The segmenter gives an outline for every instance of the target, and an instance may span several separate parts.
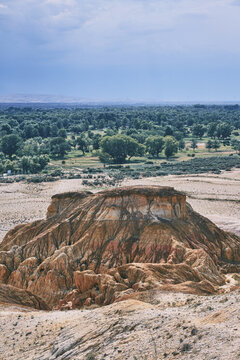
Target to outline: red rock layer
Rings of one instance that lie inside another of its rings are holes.
[[[107,304],[130,294],[152,288],[158,288],[208,294],[216,291],[224,282],[223,272],[238,272],[240,267],[240,240],[237,236],[222,231],[207,219],[194,212],[186,202],[185,195],[169,187],[156,186],[146,187],[137,186],[114,189],[93,194],[89,192],[71,193],[55,195],[48,209],[47,219],[30,224],[18,226],[7,234],[0,246],[0,282],[27,290],[42,298],[52,307],[57,306],[60,299],[61,306],[79,306],[93,304]]]

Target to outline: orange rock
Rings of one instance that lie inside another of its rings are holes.
[[[190,205],[186,204],[186,196],[170,187],[150,186],[151,187],[137,186],[113,189],[93,194],[89,192],[69,193],[53,196],[46,220],[36,221],[31,224],[21,225],[8,232],[0,246],[0,281],[25,289],[43,299],[52,307],[74,308],[83,306],[90,297],[92,302],[100,305],[107,304],[135,293],[157,288],[205,294],[216,292],[225,280],[221,273],[233,272],[238,273],[240,269],[240,241],[239,237],[221,230],[207,219],[194,212]]]
[[[31,307],[40,310],[51,310],[48,306],[42,299],[28,291],[17,288],[10,285],[2,284],[0,284],[0,304],[11,304],[18,305],[26,307]]]
[[[88,270],[83,272],[78,271],[74,272],[74,279],[76,287],[80,293],[83,293],[91,289],[95,286],[99,284],[99,276],[94,273],[93,271]]]
[[[0,264],[0,283],[6,283],[8,279],[10,273],[9,272],[6,266],[2,264]]]
[[[85,302],[84,301],[84,306],[90,307],[89,306],[91,305],[92,301],[92,299],[91,298],[87,298]]]

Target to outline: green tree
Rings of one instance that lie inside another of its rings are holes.
[[[168,136],[172,136],[173,134],[173,129],[169,126],[167,126],[165,130],[165,135],[164,133],[165,137]]]
[[[58,133],[58,137],[61,137],[66,139],[67,137],[67,133],[65,129],[64,128],[60,128],[62,129],[59,129]]]
[[[130,137],[127,141],[127,154],[129,158],[129,160],[134,156],[143,156],[145,151],[145,146],[144,146],[141,144],[140,144],[134,139]]]
[[[84,156],[85,154],[85,152],[88,151],[88,143],[87,139],[83,136],[78,137],[76,139],[76,143],[78,147],[78,149],[80,149],[83,153]]]
[[[23,156],[20,160],[20,166],[24,174],[25,173],[37,173],[45,168],[45,167],[49,161],[49,157],[46,155],[41,155],[39,156],[32,156],[34,157],[28,156]]]
[[[1,131],[2,135],[8,135],[12,133],[12,129],[10,125],[7,123],[3,123],[1,127]]]
[[[146,150],[150,155],[158,157],[160,152],[162,152],[164,145],[164,140],[162,136],[151,136],[147,138],[145,143],[146,147]]]
[[[212,138],[216,136],[217,123],[215,122],[211,122],[213,123],[210,123],[209,127],[208,125],[207,135]]]
[[[23,135],[24,139],[27,139],[39,136],[39,134],[38,127],[36,123],[26,123],[24,126],[23,131]]]
[[[219,147],[220,149],[220,142],[215,139],[213,142],[213,147],[215,150],[216,152]]]
[[[20,165],[22,169],[23,173],[26,173],[30,172],[31,166],[31,160],[30,156],[23,156],[21,159]]]
[[[204,134],[206,130],[204,126],[200,124],[195,124],[193,127],[192,132],[194,136],[202,138],[202,137]]]
[[[1,148],[3,153],[6,155],[10,156],[11,159],[12,155],[17,153],[20,149],[22,145],[22,141],[20,137],[19,136],[14,134],[9,134],[11,135],[6,135],[2,137],[1,144]]]
[[[179,150],[181,150],[185,149],[185,141],[182,139],[180,139],[178,145]]]
[[[29,139],[25,141],[22,150],[22,154],[28,156],[33,156],[38,154],[39,152],[39,143],[37,139]]]
[[[64,157],[65,154],[70,150],[70,146],[68,142],[65,139],[61,137],[55,137],[50,140],[50,152],[52,156],[57,157]]]
[[[103,153],[108,153],[112,158],[115,163],[123,163],[126,159],[128,155],[130,159],[133,156],[139,156],[143,155],[144,151],[144,149],[143,145],[139,144],[136,140],[128,136],[124,135],[115,135],[113,136],[107,136],[103,137],[100,143],[101,149]]]
[[[100,144],[101,136],[100,134],[95,134],[92,138],[92,142],[93,150],[98,150],[100,148]]]
[[[191,148],[194,150],[198,147],[196,139],[193,138],[191,141]]]
[[[222,123],[217,126],[217,137],[220,138],[225,139],[229,137],[230,137],[232,130],[232,128],[230,124],[228,123]]]
[[[208,149],[209,152],[213,147],[213,141],[212,140],[208,140],[206,144],[206,148]]]
[[[104,167],[106,163],[107,164],[111,163],[112,157],[111,158],[110,154],[100,151],[98,155],[99,156],[99,160],[104,164]]]
[[[174,137],[170,136],[166,136],[164,139],[165,143],[164,147],[164,151],[167,158],[171,157],[172,156],[178,152],[178,143],[176,139]]]
[[[232,138],[231,145],[235,151],[239,154],[240,154],[240,141],[235,138],[233,140]]]

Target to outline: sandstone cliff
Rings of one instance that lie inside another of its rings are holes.
[[[95,304],[100,305],[132,297],[145,290],[156,288],[204,294],[216,293],[225,282],[224,273],[240,271],[240,241],[239,237],[221,230],[208,220],[198,214],[187,204],[185,195],[169,187],[143,187],[139,186],[114,189],[93,194],[89,192],[69,193],[54,196],[47,212],[47,219],[30,224],[18,226],[7,234],[0,246],[0,283],[11,285],[17,288],[24,289],[43,299],[52,307],[78,307]]]

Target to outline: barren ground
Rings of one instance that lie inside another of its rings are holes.
[[[178,190],[185,191],[188,196],[187,201],[193,206],[194,210],[207,217],[214,222],[220,227],[224,229],[240,235],[240,169],[229,172],[223,172],[219,175],[210,174],[181,176],[174,176],[147,178],[136,180],[129,179],[124,181],[122,185],[133,185],[140,184],[149,185],[154,184],[171,186]],[[51,196],[57,193],[69,191],[74,191],[86,189],[82,184],[81,180],[61,180],[51,183],[30,184],[24,183],[0,184],[0,241],[9,229],[20,223],[25,223],[37,219],[45,218],[47,208],[50,202]],[[88,188],[93,191],[101,190]]]
[[[240,359],[240,292],[237,290],[233,293],[210,296],[199,296],[156,291],[143,293],[139,300],[128,300],[101,308],[82,310],[47,312],[0,304],[0,360],[104,360],[158,360],[162,359],[233,360]],[[240,234],[240,169],[218,175],[207,174],[199,176],[173,176],[124,181],[124,185],[139,184],[155,184],[172,186],[187,193],[189,202],[195,210],[211,219],[222,228]],[[47,207],[53,194],[68,191],[83,190],[80,180],[64,180],[53,183],[31,184],[20,183],[10,184],[0,184],[0,234],[1,238],[13,225],[45,217]]]
[[[230,294],[205,297],[156,291],[145,295],[144,301],[128,300],[101,308],[87,310],[57,311],[49,312],[21,309],[13,306],[0,308],[0,360],[51,360],[56,359],[63,360],[111,360],[158,360],[162,359],[235,360],[240,359],[240,334],[239,291]]]

